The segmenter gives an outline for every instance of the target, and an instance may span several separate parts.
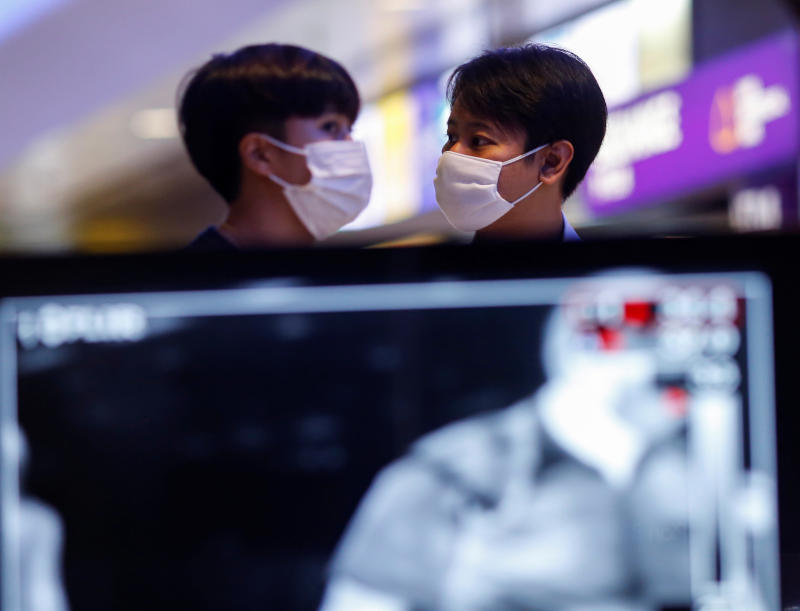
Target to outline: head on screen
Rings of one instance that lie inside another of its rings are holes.
[[[553,309],[545,330],[542,355],[548,382],[540,395],[540,408],[545,425],[562,446],[607,473],[610,480],[624,483],[651,442],[679,431],[684,424],[693,389],[689,369],[692,359],[677,346],[673,334],[676,324],[668,305],[676,290],[684,296],[684,289],[652,271],[627,270],[591,277],[574,283],[565,294],[561,303]],[[708,295],[698,295],[699,300],[707,299]]]
[[[254,167],[253,160],[268,160],[271,171],[289,183],[300,184],[308,182],[310,175],[304,158],[280,148],[281,142],[298,149],[312,142],[347,139],[360,108],[360,98],[353,79],[339,63],[314,51],[297,46],[272,43],[245,47],[229,54],[218,54],[187,76],[179,94],[178,119],[184,144],[196,169],[230,205],[240,194],[243,172]]]
[[[546,327],[543,348],[543,360],[546,373],[549,379],[567,376],[576,368],[588,362],[610,362],[630,358],[654,360],[658,341],[658,315],[656,298],[663,282],[653,270],[625,270],[596,275],[574,283],[565,293],[560,304],[552,311]]]
[[[563,227],[561,205],[584,177],[599,149],[606,130],[607,108],[600,87],[586,64],[572,52],[546,45],[530,44],[525,46],[488,51],[456,68],[448,81],[447,94],[451,109],[447,125],[447,136],[434,181],[437,203],[452,225],[461,231],[477,231],[481,237],[508,238],[561,238]]]
[[[565,294],[560,305],[554,308],[545,331],[542,357],[548,378],[565,377],[582,362],[615,361],[619,355],[653,362],[653,374],[662,386],[680,388],[688,391],[713,390],[734,391],[740,380],[721,366],[713,376],[706,375],[710,364],[730,363],[740,349],[743,323],[736,288],[725,281],[706,282],[702,279],[674,277],[645,269],[621,269],[577,280]]]

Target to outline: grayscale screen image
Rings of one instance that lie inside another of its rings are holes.
[[[725,609],[769,610],[779,605],[769,283],[757,274],[666,275],[653,272],[619,272],[584,278],[495,280],[340,286],[242,286],[223,290],[7,299],[2,303],[2,578],[3,611],[185,608],[358,610]]]

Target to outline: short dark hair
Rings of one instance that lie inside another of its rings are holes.
[[[236,199],[240,190],[241,168],[238,147],[242,137],[250,132],[265,132],[279,139],[285,138],[285,120],[291,117],[311,118],[329,111],[341,112],[354,123],[360,108],[360,98],[354,82],[345,69],[335,61],[316,52],[297,46],[271,43],[244,47],[232,53],[215,55],[202,66],[188,74],[179,90],[178,121],[184,144],[196,169],[228,203]]]
[[[570,141],[574,148],[574,156],[566,174],[562,187],[562,198],[568,198],[582,180],[600,148],[606,130],[607,108],[601,89],[586,63],[573,53],[557,47],[539,44],[529,44],[525,46],[488,51],[456,68],[448,80],[447,95],[450,105],[457,103],[471,114],[494,121],[501,126],[522,129],[526,132],[526,150],[563,139]]]

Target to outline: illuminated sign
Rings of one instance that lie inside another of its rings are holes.
[[[50,348],[81,341],[86,343],[136,341],[144,337],[147,327],[147,319],[145,311],[139,305],[122,303],[118,304],[88,305],[75,305],[65,306],[52,303],[44,305],[37,310],[20,312],[17,323],[17,337],[21,345],[26,348],[33,348],[40,344]]]
[[[767,88],[758,74],[749,74],[735,81],[734,86],[721,88],[716,92],[712,104],[709,125],[709,138],[712,149],[719,154],[728,154],[742,148],[754,147],[763,143],[766,137],[766,124],[787,115],[791,107],[789,93],[785,86],[777,84]]]
[[[616,213],[655,203],[738,176],[767,168],[796,157],[800,151],[798,113],[798,41],[792,32],[770,38],[699,68],[683,83],[647,96],[610,111],[606,139],[582,186],[582,192],[591,211],[598,216]]]

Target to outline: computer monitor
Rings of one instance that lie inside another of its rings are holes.
[[[777,609],[780,603],[775,439],[772,282],[767,273],[695,263],[691,272],[672,263],[631,268],[599,259],[582,266],[593,245],[563,251],[555,247],[460,247],[382,252],[308,252],[287,263],[286,253],[216,260],[199,257],[53,262],[85,271],[79,282],[54,274],[50,288],[14,292],[0,301],[2,611],[189,608],[269,609]],[[547,265],[521,265],[519,257],[548,255]]]

